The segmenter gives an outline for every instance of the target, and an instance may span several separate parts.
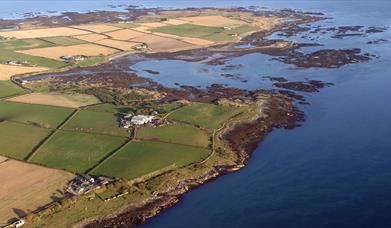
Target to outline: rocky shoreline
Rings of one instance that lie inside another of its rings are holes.
[[[300,126],[300,122],[304,120],[304,115],[294,104],[295,100],[304,105],[305,97],[292,91],[307,92],[316,92],[320,89],[331,84],[315,80],[304,82],[291,82],[281,77],[271,77],[275,87],[287,90],[251,91],[225,87],[222,85],[214,84],[204,89],[188,86],[179,86],[179,88],[170,88],[162,86],[150,79],[139,77],[136,73],[129,70],[130,65],[150,59],[162,60],[167,59],[194,62],[203,62],[207,65],[222,65],[232,58],[252,53],[261,53],[276,57],[275,59],[287,64],[291,64],[301,68],[317,67],[328,68],[335,68],[345,65],[369,60],[372,56],[368,54],[362,54],[360,49],[345,49],[337,50],[325,49],[307,54],[296,51],[302,46],[320,46],[316,44],[299,44],[282,40],[264,40],[266,36],[281,30],[289,33],[285,36],[291,36],[303,30],[299,25],[324,19],[320,17],[314,17],[312,13],[307,15],[291,11],[280,11],[279,14],[291,14],[300,19],[294,23],[285,25],[266,32],[256,32],[244,38],[241,42],[218,45],[211,47],[168,53],[136,54],[120,57],[99,66],[72,69],[66,72],[43,74],[24,79],[31,81],[52,78],[59,84],[76,83],[84,83],[123,89],[132,88],[149,88],[165,95],[162,101],[168,102],[182,99],[197,102],[213,103],[222,98],[239,99],[244,97],[248,99],[266,99],[262,115],[254,120],[248,122],[228,124],[226,131],[218,136],[220,140],[226,142],[237,158],[233,165],[216,165],[196,178],[186,179],[178,182],[178,184],[165,191],[157,193],[146,200],[136,205],[132,205],[118,213],[100,219],[84,221],[76,226],[89,228],[98,227],[130,227],[145,223],[148,219],[177,204],[185,193],[223,175],[239,170],[245,166],[252,153],[263,139],[275,128],[291,129]],[[237,44],[249,44],[252,48],[237,48]],[[145,72],[158,75],[160,72],[146,69]],[[234,69],[241,66],[227,65],[226,70]],[[93,20],[95,16],[92,12],[85,20]],[[223,74],[224,77],[239,77],[241,75]],[[142,10],[139,15],[146,14]],[[96,18],[101,14],[96,13]],[[81,16],[79,20],[84,20]]]
[[[232,150],[236,152],[237,158],[235,165],[223,166],[217,166],[195,179],[190,179],[179,182],[177,186],[165,192],[156,194],[155,196],[149,199],[139,206],[131,207],[115,216],[87,222],[88,223],[80,226],[86,228],[107,228],[111,227],[122,228],[126,228],[143,224],[150,218],[155,216],[167,209],[179,203],[183,195],[187,192],[219,177],[239,170],[245,166],[252,153],[263,139],[275,128],[279,128],[292,129],[298,126],[300,121],[304,121],[304,114],[294,106],[291,99],[283,95],[270,93],[266,95],[268,99],[264,112],[262,116],[248,123],[233,124],[229,126],[229,130],[219,137],[228,143]],[[265,96],[265,94],[259,94],[259,96]]]

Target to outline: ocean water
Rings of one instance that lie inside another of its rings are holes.
[[[382,33],[369,35],[365,37],[350,37],[343,39],[333,39],[328,35],[321,36],[315,41],[326,45],[320,48],[360,48],[380,57],[364,63],[344,66],[336,69],[298,69],[291,65],[286,65],[274,60],[270,56],[259,54],[252,54],[230,60],[232,64],[243,64],[243,67],[232,72],[240,75],[249,82],[243,83],[240,79],[229,79],[220,77],[221,69],[213,66],[208,73],[200,74],[205,66],[178,61],[142,62],[132,67],[137,70],[147,69],[161,71],[160,75],[143,75],[155,79],[164,85],[173,86],[177,83],[200,86],[223,82],[230,86],[245,88],[271,88],[270,83],[262,77],[267,76],[282,76],[292,80],[317,79],[336,83],[332,87],[324,89],[319,93],[305,94],[311,106],[300,106],[307,118],[302,127],[291,130],[275,130],[259,146],[246,167],[240,171],[220,178],[186,194],[179,204],[147,222],[142,228],[194,228],[198,227],[229,228],[249,227],[276,228],[367,228],[391,228],[391,107],[390,103],[391,93],[391,30]],[[293,8],[298,10],[322,12],[333,18],[319,23],[323,26],[358,25],[371,26],[391,26],[391,1],[338,0],[276,1],[227,1],[223,0],[209,1],[174,0],[148,1],[85,1],[70,0],[34,1],[30,0],[12,1],[2,0],[0,4],[0,18],[18,18],[29,12],[62,11],[77,11],[84,12],[92,10],[113,9],[107,5],[118,5],[127,4],[145,7],[202,7],[211,6],[222,7],[254,5],[271,9]],[[371,45],[366,42],[380,38],[389,40],[377,45]],[[302,41],[301,35],[289,39]],[[312,51],[315,49],[306,48],[301,51]],[[121,10],[120,6],[112,10]]]
[[[332,39],[328,36],[321,37],[316,41],[326,45],[321,48],[350,48],[357,47],[380,57],[365,63],[345,66],[337,69],[299,69],[270,60],[267,56],[254,54],[233,60],[249,64],[256,63],[256,68],[241,68],[242,74],[251,79],[250,87],[264,86],[259,75],[280,75],[292,80],[296,79],[311,78],[334,82],[335,86],[323,90],[319,93],[307,95],[310,106],[301,106],[308,118],[302,127],[291,130],[276,130],[265,139],[254,153],[247,167],[235,173],[220,178],[186,194],[180,203],[145,224],[142,228],[171,228],[188,227],[238,228],[247,227],[278,228],[382,228],[391,227],[391,106],[389,100],[391,96],[391,75],[390,71],[391,57],[390,31],[365,37],[351,37],[340,40]],[[259,1],[250,3],[273,8],[290,8],[323,12],[334,18],[320,23],[331,26],[346,25],[391,26],[391,1],[356,1],[277,1],[271,2]],[[140,63],[142,68],[165,69],[164,62],[157,64]],[[165,71],[164,76],[174,70],[185,71],[193,68],[180,69],[187,63],[177,63],[171,70]],[[368,40],[385,38],[389,41],[378,45],[367,45]],[[179,81],[195,85],[199,83],[197,78],[196,82],[185,80]],[[299,36],[292,40],[301,40]]]

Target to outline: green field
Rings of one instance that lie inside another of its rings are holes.
[[[194,147],[171,144],[156,142],[142,141],[140,142],[132,142],[118,152],[112,157],[107,160],[93,172],[94,174],[129,179],[133,179],[172,166],[182,166],[201,161],[210,154],[209,150]]]
[[[164,33],[181,36],[200,38],[212,41],[229,41],[234,39],[233,34],[241,34],[252,31],[256,30],[256,28],[252,26],[248,25],[244,25],[236,27],[234,27],[230,30],[226,30],[222,27],[212,27],[199,25],[189,24],[184,24],[180,25],[173,25],[157,28],[151,29],[151,31]]]
[[[63,132],[58,132],[47,142],[41,147],[32,159],[32,161],[47,166],[55,168],[63,169],[78,173],[83,173],[95,165],[106,155],[124,143],[125,139],[121,137],[94,134],[70,132],[62,131]]]
[[[182,105],[175,103],[156,104],[148,103],[142,103],[131,105],[126,106],[124,105],[119,105],[107,104],[108,103],[104,104],[94,105],[86,108],[86,110],[93,111],[103,112],[118,113],[132,113],[147,114],[150,112],[142,112],[143,109],[156,111],[162,116],[171,111],[180,107]]]
[[[85,94],[81,93],[72,92],[68,93],[62,92],[64,93],[58,92],[47,92],[47,94],[52,95],[50,94],[63,97],[69,100],[75,102],[80,104],[78,105],[85,106],[92,105],[100,103],[99,99],[92,95]]]
[[[31,81],[23,86],[27,87],[35,92],[40,92],[47,93],[51,91],[50,88],[49,89],[51,79],[45,79],[47,80]]]
[[[10,61],[17,61],[15,60],[22,61],[26,61],[32,65],[33,65],[50,68],[60,68],[65,66],[68,65],[64,62],[59,61],[42,57],[34,56],[21,53],[18,53],[11,50],[8,50],[0,49],[0,63]]]
[[[241,108],[235,108],[219,106],[211,104],[195,103],[181,108],[174,112],[169,116],[170,119],[177,120],[205,127],[212,129],[216,129],[222,125],[226,121],[230,118],[244,110]]]
[[[207,132],[193,126],[186,124],[171,124],[166,126],[158,127],[144,127],[137,130],[137,138],[150,140],[154,140],[172,143],[184,144],[189,145],[204,147],[208,147],[210,143],[209,137]]]
[[[124,106],[108,104],[107,103],[105,104],[94,105],[86,108],[86,110],[90,111],[103,112],[107,112],[115,114],[116,113],[126,113],[134,111],[134,108],[133,108],[129,106]]]
[[[180,36],[193,37],[198,38],[202,38],[208,36],[212,34],[220,33],[224,32],[224,28],[220,27],[211,27],[198,25],[190,24],[184,24],[180,25],[171,25],[158,28],[151,29],[152,32],[158,32],[170,34]]]
[[[258,27],[246,24],[244,25],[242,25],[237,27],[233,27],[228,33],[236,33],[241,34],[249,32],[258,30],[259,29]]]
[[[12,81],[0,81],[0,98],[16,95],[21,94],[25,92],[25,90],[11,82]]]
[[[51,128],[55,128],[65,120],[73,111],[73,109],[59,107],[40,105],[27,104],[14,102],[7,102],[3,101],[5,102],[0,102],[0,117],[9,119],[15,121],[37,125],[42,127]]]
[[[38,48],[50,47],[54,45],[53,44],[47,41],[40,39],[20,39],[18,40],[12,40],[4,41],[0,41],[0,49],[11,50],[22,50]]]
[[[50,132],[50,130],[29,125],[15,123],[13,122],[0,122],[0,155],[2,155],[21,160],[26,158],[27,156],[37,144],[47,136]]]
[[[115,135],[128,136],[129,134],[126,129],[119,128],[119,122],[117,118],[114,113],[107,112],[83,111],[78,112],[64,127],[63,129],[66,130],[80,131],[87,132],[91,132],[107,134]]]
[[[159,109],[161,113],[167,113],[176,109],[180,108],[182,105],[178,103],[164,103],[166,104],[161,104],[159,105]]]
[[[234,39],[235,37],[231,35],[234,34],[238,34],[238,35],[257,30],[257,28],[249,25],[241,25],[243,26],[234,27],[230,30],[224,30],[223,32],[219,33],[213,33],[209,35],[202,37],[204,39],[212,41],[218,41],[216,42],[223,41],[229,41]]]
[[[42,38],[42,40],[46,41],[53,44],[53,45],[58,46],[67,46],[81,44],[85,43],[87,42],[76,38],[63,36],[58,36],[60,37],[50,37]]]
[[[102,63],[107,60],[107,57],[105,56],[91,56],[93,57],[89,57],[81,61],[76,62],[75,66],[84,67],[93,66]]]

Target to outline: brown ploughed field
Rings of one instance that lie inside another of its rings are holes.
[[[63,171],[46,168],[31,164],[14,160],[8,160],[4,161],[4,157],[0,157],[0,161],[3,160],[0,164],[0,177],[1,181],[0,194],[0,223],[5,223],[10,219],[18,216],[22,216],[27,212],[32,211],[51,202],[52,201],[51,196],[55,195],[56,191],[62,189],[65,184],[74,177],[74,175]]]

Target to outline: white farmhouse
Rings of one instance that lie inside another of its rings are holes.
[[[12,222],[12,227],[18,228],[24,225],[25,223],[26,222],[22,219],[21,219],[17,221],[13,223]]]
[[[131,120],[131,123],[135,125],[143,125],[152,121],[155,117],[151,115],[135,115],[137,116],[133,116]]]

